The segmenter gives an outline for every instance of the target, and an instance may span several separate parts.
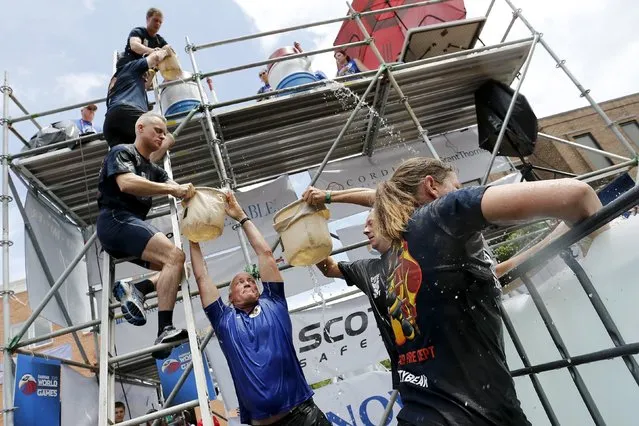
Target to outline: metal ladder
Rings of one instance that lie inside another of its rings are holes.
[[[99,368],[99,426],[105,426],[114,424],[115,407],[115,374],[118,363],[149,354],[156,350],[178,346],[181,342],[176,342],[157,345],[131,352],[127,354],[115,356],[115,315],[112,308],[111,291],[115,275],[115,265],[121,261],[112,259],[105,251],[103,258],[102,284],[103,282],[101,309]],[[196,384],[198,399],[135,418],[118,424],[122,426],[134,426],[194,407],[199,406],[204,426],[214,426],[210,413],[207,387],[201,351],[196,333],[194,313],[190,295],[189,282],[186,278],[188,273],[185,264],[184,269],[184,278],[181,284],[182,302],[184,307],[188,338]],[[173,237],[176,247],[182,249],[178,219],[177,200],[169,195],[170,211]],[[164,160],[164,169],[172,181],[173,175],[168,152]]]

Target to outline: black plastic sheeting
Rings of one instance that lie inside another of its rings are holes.
[[[66,140],[75,139],[79,136],[79,130],[73,122],[69,120],[66,120],[53,123],[49,126],[45,127],[36,133],[29,141],[29,146],[22,149],[26,150],[50,145],[54,143],[61,142]],[[70,149],[73,145],[73,143],[71,143]]]
[[[514,94],[514,90],[503,83],[494,80],[490,80],[480,86],[475,93],[475,101],[480,148],[487,150],[492,152],[503,125],[506,114]],[[509,121],[505,135],[497,155],[520,157],[531,155],[534,150],[538,132],[538,123],[537,118],[525,97],[519,94],[516,100],[513,111]]]

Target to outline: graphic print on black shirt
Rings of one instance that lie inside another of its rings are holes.
[[[393,259],[395,255],[391,250],[381,255],[381,258],[363,259],[352,262],[338,262],[338,266],[344,278],[349,286],[356,286],[366,295],[372,308],[372,312],[377,324],[382,340],[390,359],[393,388],[396,388],[399,382],[399,377],[397,372],[398,366],[398,355],[395,347],[392,328],[387,316],[386,303],[386,297],[387,291],[385,285],[385,280],[386,272],[389,268],[390,264],[394,263]]]

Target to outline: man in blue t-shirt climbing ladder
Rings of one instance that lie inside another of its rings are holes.
[[[331,424],[312,400],[313,392],[307,383],[295,353],[292,338],[292,327],[285,295],[283,279],[269,245],[256,227],[245,214],[232,193],[227,193],[227,215],[239,222],[258,258],[258,264],[264,290],[260,295],[255,278],[251,274],[244,272],[238,273],[231,281],[229,291],[229,307],[221,300],[219,291],[208,274],[199,244],[191,242],[191,261],[204,310],[213,327],[229,366],[239,401],[241,422],[245,424],[258,425],[307,426],[327,426]]]

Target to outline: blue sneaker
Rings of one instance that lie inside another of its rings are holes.
[[[126,321],[136,326],[141,326],[147,323],[143,302],[144,304],[144,295],[132,284],[129,282],[119,280],[115,282],[113,289],[113,295],[121,304],[121,310]]]

